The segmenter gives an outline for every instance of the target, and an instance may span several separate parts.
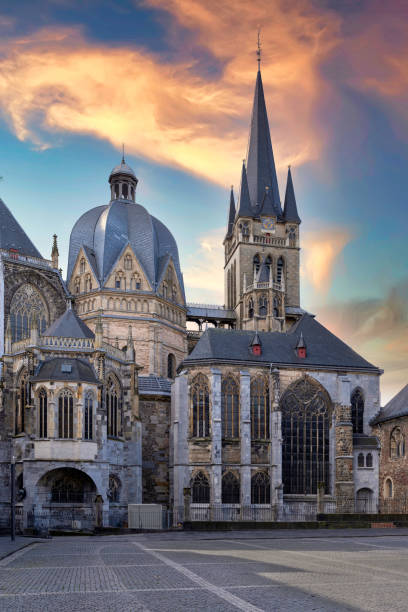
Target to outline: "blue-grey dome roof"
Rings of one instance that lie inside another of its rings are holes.
[[[70,280],[79,251],[83,247],[93,269],[101,285],[105,283],[114,265],[126,246],[129,243],[155,292],[165,270],[168,257],[172,258],[176,271],[183,295],[184,291],[183,281],[180,268],[177,244],[171,233],[164,224],[154,217],[142,206],[127,200],[112,200],[109,205],[96,207],[86,212],[75,224],[70,237],[67,280]]]
[[[113,176],[117,174],[125,174],[130,176],[136,180],[136,176],[132,168],[122,159],[121,164],[114,167],[111,172],[109,178],[109,180]]]

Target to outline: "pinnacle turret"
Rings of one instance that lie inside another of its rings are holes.
[[[231,186],[230,198],[229,211],[228,217],[227,228],[226,238],[230,237],[232,234],[233,228],[236,212],[235,201],[233,189],[233,186]]]
[[[291,172],[290,166],[288,169],[288,173],[286,189],[284,205],[284,211],[283,215],[285,221],[293,222],[297,223],[301,223],[301,220],[298,214],[297,207],[294,190]]]
[[[239,202],[239,206],[237,211],[236,218],[243,217],[254,217],[254,212],[251,206],[251,204],[248,186],[247,175],[245,164],[243,161],[242,169],[241,182]]]

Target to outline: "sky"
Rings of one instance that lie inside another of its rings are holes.
[[[0,0],[0,177],[0,195],[44,257],[50,257],[52,234],[57,233],[62,267],[66,270],[70,231],[82,212],[109,201],[108,175],[119,160],[125,142],[126,158],[138,176],[137,200],[169,227],[177,241],[189,302],[223,303],[223,247],[230,185],[238,191],[241,162],[245,158],[256,71],[256,32],[261,28],[262,74],[282,200],[287,166],[291,165],[301,224],[301,302],[303,307],[372,363],[382,368],[382,404],[408,382],[407,164],[408,160],[408,2],[404,0],[256,0],[18,0]]]

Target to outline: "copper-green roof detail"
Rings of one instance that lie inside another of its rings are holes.
[[[258,71],[256,80],[254,100],[251,121],[249,143],[247,161],[247,172],[250,200],[253,207],[258,210],[263,201],[265,192],[265,186],[270,188],[273,205],[279,215],[282,213],[281,208],[279,190],[272,146],[261,75],[261,71]]]
[[[286,189],[284,205],[284,211],[283,215],[285,220],[291,222],[300,223],[301,220],[298,214],[296,201],[295,196],[291,171],[289,166],[288,172]]]
[[[243,217],[254,217],[254,212],[252,208],[250,199],[248,185],[246,168],[244,161],[242,167],[241,182],[240,193],[238,209],[236,214],[236,218]]]

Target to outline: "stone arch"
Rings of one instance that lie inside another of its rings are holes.
[[[29,337],[33,326],[36,325],[39,333],[43,333],[50,323],[50,318],[49,309],[41,292],[33,283],[23,283],[15,291],[10,302],[10,312],[9,317],[13,342]]]
[[[79,503],[88,504],[93,503],[97,492],[97,487],[95,482],[85,469],[80,470],[76,468],[64,466],[46,471],[38,480],[36,484],[36,490],[42,504],[51,502],[54,503]]]
[[[361,513],[366,513],[373,512],[376,510],[373,508],[374,494],[371,488],[364,487],[359,489],[356,493],[356,512]]]

